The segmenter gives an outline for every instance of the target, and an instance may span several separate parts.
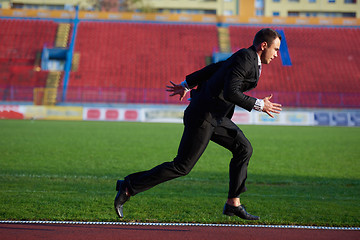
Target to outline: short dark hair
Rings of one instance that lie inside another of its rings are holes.
[[[256,46],[260,45],[263,42],[268,42],[266,43],[270,46],[275,39],[278,38],[281,40],[281,35],[277,32],[274,30],[270,28],[264,28],[257,32],[254,38],[253,45]]]

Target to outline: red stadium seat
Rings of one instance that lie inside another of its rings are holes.
[[[217,26],[196,24],[166,24],[80,21],[78,28],[74,51],[81,54],[77,72],[71,72],[69,82],[66,101],[71,102],[138,103],[180,103],[177,98],[172,98],[163,90],[170,81],[181,82],[187,74],[205,66],[205,58],[210,56],[219,48]],[[282,66],[281,56],[270,64],[264,66],[258,87],[247,94],[261,98],[274,92],[274,99],[289,107],[359,107],[360,81],[360,48],[355,48],[360,40],[360,28],[340,27],[270,26],[284,31],[292,66]],[[43,71],[37,72],[33,70],[37,53],[41,52],[44,45],[52,47],[54,43],[58,24],[49,20],[17,20],[0,19],[0,97],[2,101],[32,101],[33,87],[44,87],[48,73]],[[229,26],[231,47],[233,52],[251,45],[255,34],[262,26],[235,26]],[[59,91],[63,88],[61,81]]]
[[[264,67],[259,85],[255,91],[274,91],[298,95],[297,105],[293,105],[293,100],[289,102],[282,102],[286,106],[319,107],[323,106],[330,107],[342,107],[341,96],[348,94],[360,93],[360,71],[359,64],[360,48],[354,48],[360,40],[360,33],[359,28],[329,27],[289,27],[271,27],[277,29],[282,29],[285,34],[289,52],[293,66],[282,66],[280,59],[276,60],[269,65]],[[245,47],[252,41],[254,35],[261,27],[256,27],[230,26],[231,41],[233,50]],[[330,92],[332,97],[324,97],[329,95]]]
[[[81,22],[78,28],[75,51],[81,53],[78,73],[72,75],[69,82],[69,88],[76,87],[126,88],[155,89],[163,89],[170,80],[178,82],[183,80],[186,74],[205,66],[205,58],[212,55],[212,50],[218,45],[216,26],[200,25],[180,25],[158,24],[94,22]],[[132,93],[138,97],[127,98],[132,102],[143,102],[143,97],[139,94]],[[160,102],[152,93],[151,102]]]
[[[0,19],[0,37],[1,41],[0,48],[0,92],[3,94],[1,100],[6,101],[33,101],[33,87],[44,87],[46,82],[48,72],[36,72],[33,70],[37,54],[41,52],[44,45],[52,46],[55,40],[56,32],[58,24],[52,21],[14,20]]]

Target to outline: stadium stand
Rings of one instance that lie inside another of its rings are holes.
[[[33,101],[33,88],[45,86],[48,72],[42,71],[34,71],[35,62],[40,56],[41,50],[46,43],[49,46],[53,45],[57,28],[57,24],[52,21],[46,21],[14,20],[0,19],[0,90],[0,99],[3,101]]]
[[[176,82],[181,81],[185,75],[205,65],[205,57],[211,56],[213,49],[218,46],[217,37],[217,28],[213,25],[193,25],[126,23],[92,22],[81,22],[78,28],[75,51],[81,53],[78,72],[72,74],[69,84],[67,101],[77,101],[71,92],[78,92],[82,89],[90,89],[101,88],[101,92],[107,92],[112,96],[115,89],[123,93],[125,88],[127,93],[117,97],[128,102],[144,102],[144,97],[143,89],[152,89],[146,92],[154,97],[147,96],[145,102],[156,102],[163,101],[165,94],[164,87],[171,80]],[[87,101],[98,96],[101,102],[103,94],[97,94],[86,99]],[[106,101],[117,100],[107,96]],[[162,90],[161,97],[157,96],[160,88]]]
[[[314,107],[319,106],[328,107],[335,106],[340,107],[343,105],[351,106],[360,100],[358,94],[360,91],[360,70],[359,59],[360,49],[355,47],[360,40],[360,32],[358,28],[335,27],[279,27],[272,27],[283,30],[285,34],[289,52],[292,62],[292,66],[282,66],[281,61],[277,60],[273,62],[269,65],[265,66],[258,87],[253,91],[253,95],[266,94],[271,91],[276,92],[280,102],[287,106],[295,106]],[[231,43],[233,52],[249,43],[258,29],[258,27],[230,26]]]
[[[80,21],[77,31],[75,48],[78,58],[76,71],[71,72],[68,84],[66,102],[83,103],[179,103],[178,98],[170,98],[164,88],[170,81],[179,82],[188,74],[206,65],[205,59],[219,49],[218,26],[211,24],[135,23],[108,21]],[[261,98],[270,93],[274,93],[274,100],[288,107],[360,107],[360,67],[359,63],[360,49],[355,47],[360,40],[360,30],[356,27],[287,26],[270,26],[284,32],[292,65],[283,67],[281,57],[269,65],[264,66],[258,87],[248,94]],[[33,71],[44,44],[51,48],[56,41],[56,34],[59,24],[50,20],[36,20],[0,19],[0,101],[33,101],[33,88],[46,87],[47,71]],[[254,35],[262,26],[247,25],[229,25],[230,48],[234,52],[241,48],[250,46]],[[63,87],[61,79],[57,94],[59,102]]]

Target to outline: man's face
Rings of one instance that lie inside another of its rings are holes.
[[[261,55],[261,60],[262,64],[269,64],[272,60],[278,56],[278,52],[280,48],[280,44],[281,42],[279,38],[277,38],[272,42],[273,43],[269,46],[266,42],[262,43],[261,47],[263,51]]]

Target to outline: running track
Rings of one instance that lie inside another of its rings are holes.
[[[144,240],[148,239],[165,240],[176,240],[180,239],[197,240],[204,239],[208,240],[223,239],[232,239],[241,240],[245,239],[258,240],[286,239],[303,240],[309,239],[314,240],[329,240],[333,239],[356,240],[360,240],[360,228],[319,228],[288,226],[266,226],[224,225],[168,224],[102,223],[92,223],[62,222],[22,222],[0,221],[0,239],[10,240],[15,239],[37,240],[42,239],[59,239],[64,240],[99,239]]]

